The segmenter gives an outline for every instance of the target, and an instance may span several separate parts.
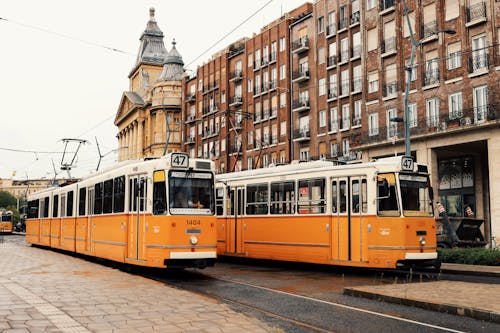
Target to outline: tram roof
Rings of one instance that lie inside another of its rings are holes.
[[[385,157],[373,161],[362,163],[356,163],[339,165],[332,161],[322,160],[303,162],[296,164],[291,164],[265,168],[221,174],[216,175],[217,180],[231,180],[249,178],[254,178],[264,176],[270,176],[286,174],[312,172],[317,172],[335,170],[351,170],[371,168],[375,169],[381,172],[397,171],[401,171],[401,164],[403,156],[395,156],[391,157]]]

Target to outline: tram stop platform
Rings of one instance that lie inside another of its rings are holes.
[[[211,299],[192,293],[172,288],[161,283],[60,253],[12,243],[2,243],[0,247],[0,332],[8,333],[29,332],[154,332],[277,332],[273,328],[258,320],[232,310],[227,306]]]
[[[493,284],[451,281],[434,281],[432,282],[418,282],[398,284],[392,284],[373,286],[360,286],[344,288],[344,295],[363,297],[393,303],[423,308],[429,310],[470,317],[481,320],[500,323],[500,304],[499,300],[500,290],[500,284]],[[477,276],[484,276],[500,278],[500,266],[487,266],[452,264],[443,263],[441,267],[441,272]]]

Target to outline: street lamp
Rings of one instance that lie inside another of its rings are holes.
[[[412,47],[411,49],[410,64],[405,68],[407,73],[406,82],[404,102],[404,119],[405,141],[405,156],[411,157],[410,138],[410,128],[409,109],[408,102],[409,92],[411,81],[411,76],[413,68],[416,48],[422,44],[421,41],[418,41],[415,39],[411,24],[407,5],[406,0],[403,0],[404,10],[410,34],[410,39]],[[434,35],[438,34],[442,32],[449,34],[454,34],[457,32],[452,29],[441,29],[433,32],[429,35]]]

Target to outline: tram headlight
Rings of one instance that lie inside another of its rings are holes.
[[[196,245],[198,242],[198,238],[195,236],[191,236],[190,239],[190,241],[192,245]]]
[[[420,240],[420,245],[423,246],[426,244],[426,240],[425,237],[421,237]]]

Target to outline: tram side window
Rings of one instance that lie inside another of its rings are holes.
[[[43,209],[42,213],[43,217],[49,217],[49,197],[45,197],[44,199],[43,197]]]
[[[268,214],[268,183],[264,184],[251,185],[247,186],[247,200],[246,215],[253,215]]]
[[[347,183],[345,180],[341,180],[339,183],[339,201],[340,199],[339,206],[339,213],[347,213]]]
[[[73,216],[73,207],[74,193],[73,191],[69,191],[67,194],[67,201],[66,216],[71,217]]]
[[[167,209],[166,187],[165,176],[165,171],[161,170],[153,172],[153,215],[161,215],[166,213]]]
[[[379,174],[377,177],[377,189],[378,211],[379,216],[400,216],[398,205],[395,176],[393,173],[388,173],[386,174]]]
[[[53,217],[55,218],[58,217],[59,200],[59,196],[58,195],[54,195],[53,198],[52,216]]]
[[[299,182],[298,191],[299,195],[298,202],[298,210],[299,214],[312,214],[325,213],[326,209],[325,190],[325,179],[310,179],[308,180],[300,180]]]
[[[293,181],[288,182],[283,182],[271,183],[271,205],[270,210],[271,214],[295,214],[295,185]]]
[[[38,218],[39,206],[39,200],[32,200],[28,202],[28,206],[27,217],[30,218]]]
[[[80,188],[79,191],[79,214],[80,216],[84,216],[85,214],[86,196],[86,188]]]
[[[216,214],[217,216],[221,216],[225,213],[223,212],[224,198],[224,188],[217,188],[216,191]]]
[[[94,214],[102,214],[103,202],[103,183],[96,183],[94,187],[95,192],[94,203]]]
[[[337,181],[335,180],[333,181],[332,182],[332,213],[337,213],[338,211],[338,188]]]
[[[66,217],[66,202],[67,204],[66,198],[66,194],[62,194],[61,197],[61,215],[59,216],[64,217]]]
[[[125,198],[125,176],[121,176],[113,179],[113,212],[115,213],[124,212]]]
[[[103,182],[103,196],[102,213],[107,214],[105,213],[110,213],[112,212],[113,202],[113,179],[110,179]]]

